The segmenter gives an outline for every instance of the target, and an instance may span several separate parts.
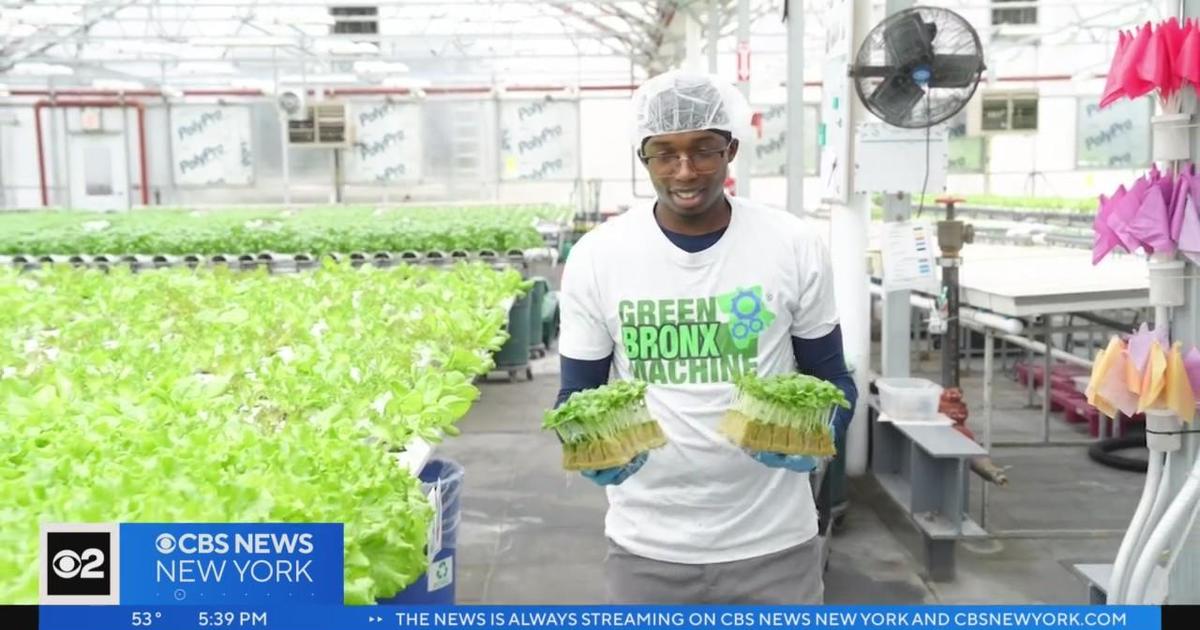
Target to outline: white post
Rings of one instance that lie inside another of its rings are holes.
[[[790,212],[801,216],[805,215],[804,200],[804,177],[803,124],[804,65],[805,61],[804,48],[804,11],[803,0],[786,0],[788,4],[787,40],[788,46],[787,75],[787,195],[787,207]],[[739,182],[744,178],[739,174]],[[739,29],[739,42],[742,33]]]
[[[687,70],[694,72],[698,72],[702,70],[701,59],[701,31],[702,27],[697,16],[690,12],[685,21],[685,60],[684,65]]]
[[[46,131],[49,136],[49,141],[46,145],[44,164],[47,171],[45,184],[48,192],[47,202],[52,198],[55,204],[68,208],[72,208],[74,203],[70,165],[72,149],[70,145],[70,135],[67,133],[65,145],[60,145],[58,116],[65,110],[58,107],[51,107],[46,109]],[[50,100],[54,102],[56,87],[53,75],[47,79]],[[57,193],[60,180],[66,182],[65,205],[60,203],[61,198]],[[66,154],[65,168],[60,172],[59,157],[60,146],[64,146]],[[58,175],[63,172],[62,178]]]
[[[883,306],[881,328],[881,371],[884,377],[905,377],[910,376],[912,319],[911,290],[895,290],[882,293]],[[890,222],[899,222],[908,220],[911,214],[911,198],[907,195],[902,196],[888,195],[884,200],[884,220]]]
[[[710,74],[717,74],[718,70],[718,46],[720,37],[721,23],[721,11],[717,0],[709,0],[709,16],[707,22],[707,49],[708,69]]]
[[[846,361],[855,368],[856,384],[864,399],[868,388],[865,378],[870,366],[870,300],[868,271],[866,258],[867,236],[870,221],[867,196],[852,195],[849,206],[832,208],[830,232],[830,251],[834,277],[835,292],[842,328]],[[867,441],[866,404],[859,404],[847,435],[847,473],[853,477],[866,473]]]
[[[121,118],[122,152],[124,157],[125,175],[126,209],[131,210],[133,206],[133,172],[132,168],[128,117],[129,113],[126,107],[124,105],[117,110]],[[139,186],[146,184],[139,179]],[[124,94],[122,93],[119,99],[124,100]],[[101,110],[101,116],[104,116],[104,110]],[[144,155],[141,159],[146,159]]]
[[[289,156],[289,125],[287,116],[280,108],[278,112],[281,134],[281,169],[283,181],[283,202],[285,206],[290,205],[291,201],[290,189]],[[278,47],[272,47],[273,68],[274,100],[280,92],[279,73],[279,68],[276,60]]]
[[[994,334],[991,328],[987,328],[985,334],[983,380],[984,430],[984,448],[990,457],[992,445],[993,397],[993,374]],[[981,485],[981,503],[980,526],[986,530],[987,524],[987,511],[989,499],[989,482],[985,480]]]
[[[881,348],[882,361],[881,370],[885,377],[906,377],[910,375],[911,352],[910,343],[912,310],[910,301],[911,291],[904,290],[887,292],[882,295],[883,301]],[[883,204],[883,219],[887,222],[903,222],[911,219],[912,209],[912,196],[890,194],[885,197]],[[885,12],[889,15],[908,8],[913,4],[913,0],[887,0]],[[873,24],[869,24],[857,34],[863,38]],[[854,118],[855,122],[863,119],[856,114]]]
[[[754,149],[757,144],[758,137],[744,139],[740,144],[740,150],[736,162],[736,192],[738,196],[747,197],[751,195],[752,174],[755,155]],[[737,17],[738,23],[737,36],[739,56],[745,51],[747,63],[749,62],[750,30],[751,26],[749,0],[739,0]],[[737,86],[747,101],[752,103],[751,98],[751,90],[748,67],[745,76],[739,76]]]
[[[870,324],[871,318],[869,276],[866,257],[868,232],[870,225],[869,199],[867,195],[853,192],[854,182],[851,176],[848,202],[845,207],[833,206],[831,213],[830,250],[834,274],[835,293],[841,319],[846,359],[855,368],[857,389],[865,394],[868,390],[866,376],[870,368],[871,350]],[[867,405],[859,404],[847,435],[846,456],[847,475],[860,476],[866,473],[868,453]],[[850,2],[851,33],[848,64],[872,26],[869,7],[857,2]],[[850,110],[846,123],[851,131],[866,117],[866,109],[855,95],[848,98]],[[853,163],[853,143],[851,139],[850,152],[849,168]]]

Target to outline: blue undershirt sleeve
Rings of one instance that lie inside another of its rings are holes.
[[[597,360],[580,360],[560,355],[560,364],[561,372],[559,393],[555,404],[555,408],[562,405],[573,393],[602,386],[608,382],[613,355]]]
[[[798,372],[828,381],[840,388],[851,405],[851,409],[839,409],[834,420],[839,435],[844,436],[852,417],[858,394],[853,378],[845,363],[840,325],[826,335],[815,339],[805,339],[792,336],[792,343]]]

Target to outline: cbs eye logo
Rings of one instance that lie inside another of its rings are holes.
[[[161,554],[171,554],[176,548],[177,544],[175,539],[170,533],[164,533],[157,536],[155,540],[155,547]]]
[[[106,596],[111,594],[110,566],[111,552],[111,535],[107,532],[48,532],[47,537],[47,594],[51,596],[62,595],[77,595]]]
[[[82,579],[103,579],[106,575],[98,568],[104,565],[105,554],[97,548],[87,548],[81,555],[70,549],[61,550],[53,557],[51,568],[60,578],[67,579],[78,577]]]

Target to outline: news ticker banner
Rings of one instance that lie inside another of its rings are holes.
[[[40,603],[46,605],[258,605],[282,602],[307,605],[340,605],[344,602],[343,524],[161,524],[125,523],[121,524],[46,524],[42,526],[40,564]]]
[[[853,630],[967,629],[972,630],[1174,630],[1195,627],[1195,611],[1175,611],[1158,607],[952,606],[864,607],[854,606],[790,607],[578,606],[471,606],[467,607],[321,606],[273,606],[42,606],[22,623],[0,607],[0,624],[15,630],[68,630],[93,629],[116,630],[207,630],[218,628],[289,630],[447,630],[497,628],[553,629],[574,628],[641,630],[709,629],[714,630],[846,629]]]
[[[684,607],[634,606],[488,607],[344,606],[344,541],[342,524],[62,524],[41,526],[41,607],[0,607],[0,628],[16,630],[116,630],[242,628],[293,630],[378,630],[386,628],[449,630],[464,628],[629,628],[641,630],[669,630],[679,628],[836,628],[887,630],[894,628],[1057,629],[1170,630],[1195,627],[1195,611],[1188,622],[1168,616],[1173,610],[1154,607],[927,607]]]

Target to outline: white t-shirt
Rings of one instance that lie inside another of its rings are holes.
[[[613,377],[646,380],[649,412],[662,426],[669,444],[651,452],[643,468],[618,486],[608,486],[607,536],[631,553],[656,560],[692,564],[718,563],[767,555],[806,542],[818,533],[809,475],[766,467],[727,440],[716,427],[732,399],[734,376],[750,369],[764,375],[795,371],[791,337],[816,338],[828,334],[838,322],[827,250],[809,224],[788,213],[732,197],[732,221],[716,245],[693,254],[674,246],[658,225],[649,202],[599,226],[576,243],[565,265],[560,296],[561,318],[560,353],[573,359],[596,360],[613,354]]]

